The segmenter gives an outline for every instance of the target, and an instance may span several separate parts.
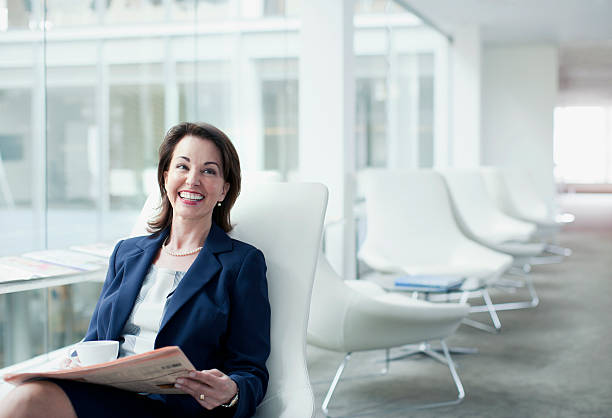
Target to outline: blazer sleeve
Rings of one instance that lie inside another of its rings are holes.
[[[117,254],[120,247],[123,242],[123,240],[117,243],[111,255],[105,280],[98,300],[93,313],[84,341],[88,341],[99,340],[97,323],[98,324],[99,309],[102,301],[112,285],[116,277],[117,267]]]
[[[265,364],[270,352],[270,307],[269,303],[265,261],[262,252],[256,249],[252,249],[245,258],[234,283],[229,293],[230,299],[230,311],[228,333],[226,343],[227,355],[224,365],[224,372],[236,382],[239,389],[239,400],[234,417],[250,417],[255,414],[256,407],[263,400],[267,387],[269,375]]]

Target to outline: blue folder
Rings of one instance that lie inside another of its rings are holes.
[[[396,278],[395,283],[396,286],[404,287],[429,289],[444,290],[450,290],[458,288],[465,281],[465,277],[461,276],[451,275],[407,275]]]

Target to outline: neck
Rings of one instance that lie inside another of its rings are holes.
[[[197,222],[192,222],[180,219],[173,219],[169,236],[166,242],[169,249],[176,251],[189,250],[198,247],[203,246],[206,239],[210,231],[211,225],[211,221],[204,223],[200,220]]]

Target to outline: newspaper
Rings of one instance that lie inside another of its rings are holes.
[[[189,372],[196,369],[178,346],[169,346],[141,354],[125,357],[109,362],[96,365],[46,372],[36,372],[9,374],[3,376],[5,381],[14,385],[18,385],[27,381],[48,378],[73,380],[116,387],[124,390],[142,393],[171,394],[184,394],[184,392],[174,387],[174,383],[177,378],[187,376]]]

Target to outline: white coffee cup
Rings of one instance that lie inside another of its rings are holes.
[[[106,362],[114,360],[117,358],[119,347],[118,341],[108,340],[102,340],[100,341],[89,341],[78,343],[75,348],[79,361],[82,366],[87,366]]]

